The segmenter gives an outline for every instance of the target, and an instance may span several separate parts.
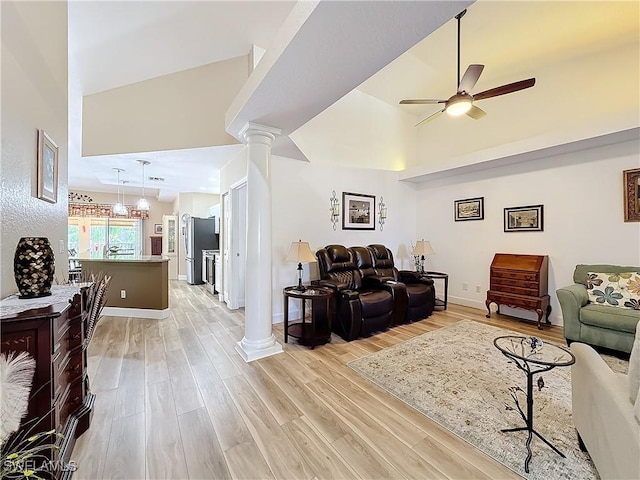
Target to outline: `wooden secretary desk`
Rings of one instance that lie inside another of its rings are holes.
[[[500,305],[505,305],[510,307],[519,308],[536,312],[538,329],[542,329],[541,322],[543,314],[546,314],[545,319],[549,325],[549,315],[551,311],[550,300],[548,293],[548,255],[530,255],[497,253],[494,257],[490,269],[490,286],[485,303],[488,311],[487,318],[491,316],[490,304],[495,302],[498,307],[497,313],[500,313]]]

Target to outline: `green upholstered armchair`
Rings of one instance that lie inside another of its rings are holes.
[[[589,302],[586,283],[588,272],[611,273],[640,272],[640,267],[634,266],[604,265],[586,265],[582,264],[576,266],[573,277],[575,284],[558,289],[556,293],[562,310],[564,329],[564,335],[568,343],[575,341],[623,352],[629,353],[632,347],[637,324],[640,320],[640,310],[613,307]]]

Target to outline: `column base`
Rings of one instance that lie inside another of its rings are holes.
[[[258,342],[253,342],[246,339],[246,337],[236,343],[235,351],[248,363],[252,361],[271,356],[283,352],[282,346],[275,340],[275,336],[271,334],[271,337],[266,340],[262,340]]]

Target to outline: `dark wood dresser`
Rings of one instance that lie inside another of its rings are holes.
[[[541,322],[543,314],[546,314],[545,321],[549,324],[549,315],[551,311],[550,300],[548,293],[548,255],[526,255],[497,253],[494,257],[490,269],[490,289],[487,293],[486,306],[488,311],[487,318],[491,316],[490,303],[496,303],[500,314],[500,305],[524,309],[536,312],[538,329],[542,329]]]
[[[52,296],[35,299],[19,300],[14,296],[0,301],[1,353],[27,351],[36,361],[36,366],[27,416],[22,422],[35,433],[54,430],[63,436],[57,441],[58,450],[49,449],[47,457],[52,461],[43,468],[53,479],[71,478],[74,468],[69,462],[76,439],[89,428],[95,396],[88,391],[87,363],[85,335],[86,331],[88,286],[52,286]]]

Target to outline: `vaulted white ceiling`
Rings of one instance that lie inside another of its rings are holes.
[[[394,163],[379,168],[408,168],[416,174],[445,169],[471,152],[484,151],[534,138],[542,146],[553,135],[559,143],[581,135],[591,136],[639,125],[640,51],[639,2],[498,2],[481,0],[471,5],[462,21],[462,72],[470,62],[487,65],[474,91],[476,92],[529,77],[537,77],[535,88],[478,103],[488,114],[481,120],[443,116],[415,130],[419,150],[430,155]],[[268,48],[295,2],[69,2],[70,66],[78,92],[90,93],[244,54],[253,43]],[[350,93],[336,103],[351,106],[369,99],[367,109],[353,111],[344,122],[331,117],[341,108],[327,109],[297,131],[311,141],[324,135],[338,142],[350,142],[349,135],[328,131],[332,124],[337,131],[360,116],[365,123],[372,112],[394,109],[416,122],[437,109],[433,106],[398,106],[401,98],[448,98],[456,89],[456,22],[452,19],[358,87],[358,102],[349,102]],[[74,166],[79,164],[79,154],[70,149],[70,187],[75,187]],[[111,168],[112,157],[94,157],[93,168]],[[340,64],[328,76],[341,77]],[[363,160],[361,156],[352,156],[354,166]],[[89,189],[90,179],[84,176],[83,187]],[[212,164],[208,179],[218,173]],[[348,32],[340,31],[341,38],[348,41]],[[172,153],[189,156],[189,150]],[[195,178],[204,178],[200,172],[194,172]],[[327,48],[320,42],[317,49]]]

